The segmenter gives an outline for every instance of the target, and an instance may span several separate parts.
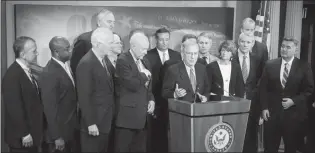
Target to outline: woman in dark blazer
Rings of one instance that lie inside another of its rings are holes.
[[[211,84],[211,93],[214,94],[219,95],[230,96],[243,97],[244,95],[244,85],[240,66],[232,60],[233,55],[236,53],[236,46],[233,41],[229,40],[225,40],[219,47],[219,60],[212,62],[211,63],[207,65],[207,70],[209,81],[210,86]]]

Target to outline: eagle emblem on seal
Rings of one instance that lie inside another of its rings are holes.
[[[208,131],[205,138],[205,145],[207,152],[226,152],[229,150],[233,143],[234,137],[234,133],[232,127],[228,124],[221,122],[223,123],[219,123],[212,126]]]

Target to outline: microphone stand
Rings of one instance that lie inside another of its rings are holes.
[[[224,91],[224,87],[223,89],[219,84],[215,83],[218,87],[219,88],[223,90],[223,92],[225,92],[229,94],[229,96],[233,98],[233,100],[237,100],[237,99],[234,95],[236,94],[232,95],[229,91],[228,93],[225,89]],[[224,97],[224,94],[223,95]]]

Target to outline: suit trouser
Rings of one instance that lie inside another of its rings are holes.
[[[297,149],[297,145],[298,131],[300,127],[299,127],[301,123],[298,119],[288,116],[284,113],[283,112],[281,116],[278,114],[272,114],[271,112],[270,116],[271,116],[264,124],[264,138],[265,146],[264,148],[266,153],[271,153],[278,152],[281,140],[281,136],[284,142],[284,146],[285,152],[290,153],[292,152],[295,153]],[[290,113],[292,112],[287,112]]]
[[[145,129],[130,129],[118,127],[116,127],[115,132],[115,152],[146,152],[147,146],[147,130]]]
[[[65,148],[61,151],[56,149],[56,147],[54,143],[45,143],[45,145],[43,147],[43,152],[51,153],[66,152],[66,153],[75,152],[74,150],[73,152],[72,145],[73,147],[73,142],[66,142],[65,144]]]
[[[247,153],[257,152],[258,150],[258,130],[259,126],[258,123],[260,114],[260,110],[258,106],[259,106],[258,101],[257,99],[252,99],[252,102],[248,119],[247,125],[244,142],[243,148],[243,152],[249,152]]]
[[[152,152],[159,152],[157,153],[164,152],[168,152],[168,126],[168,112],[167,108],[162,108],[158,111],[160,111],[159,115],[152,123],[152,139],[151,137],[152,145]]]
[[[88,134],[90,133],[81,131],[81,151],[84,152],[107,152],[109,139],[109,134],[101,133],[100,132],[98,136],[93,136]]]
[[[314,152],[315,150],[315,113],[314,116],[310,117],[309,116],[308,123],[308,130],[307,135],[306,150],[308,152]]]
[[[38,151],[38,147],[33,147],[35,146],[28,148],[24,147],[20,148],[9,147],[9,152],[15,153],[18,152],[22,152],[33,153],[37,153]]]

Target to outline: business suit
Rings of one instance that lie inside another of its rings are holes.
[[[149,127],[149,117],[147,112],[148,110],[148,101],[154,101],[154,97],[152,93],[152,83],[149,83],[147,87],[145,85],[146,82],[151,80],[145,74],[139,71],[130,50],[128,52],[120,54],[117,61],[116,66],[116,72],[118,76],[118,80],[120,85],[120,89],[119,90],[120,94],[117,118],[116,119],[116,133],[115,142],[116,146],[115,148],[115,152],[139,152],[145,152],[146,150],[147,133],[146,131]],[[145,57],[142,61],[143,66],[150,71],[150,67],[149,63]]]
[[[308,126],[307,139],[306,148],[308,152],[311,152],[315,150],[315,145],[314,147],[315,141],[315,121],[314,123],[315,117],[315,109],[312,105],[315,101],[315,90],[313,90],[313,94],[312,95],[308,101],[307,105],[308,111],[308,117],[307,128]],[[312,54],[313,57],[312,64],[313,80],[315,80],[315,54]]]
[[[295,152],[297,148],[296,143],[297,131],[301,123],[306,117],[307,112],[306,103],[309,97],[313,93],[314,83],[312,77],[312,73],[310,68],[308,64],[294,57],[286,84],[284,89],[282,86],[280,76],[280,70],[282,62],[281,58],[269,61],[266,63],[264,71],[262,75],[260,86],[260,99],[262,110],[268,109],[270,113],[270,117],[268,119],[264,124],[264,129],[265,152],[277,152],[279,147],[281,137],[283,138],[285,145],[285,152]],[[294,105],[287,109],[284,109],[281,103],[283,98],[291,98],[295,105]]]
[[[262,43],[258,41],[255,41],[255,43],[252,49],[252,53],[256,58],[259,62],[258,70],[257,77],[258,75],[260,79],[261,73],[262,75],[263,69],[265,64],[268,59],[268,50],[266,44]]]
[[[72,55],[70,61],[70,66],[72,71],[74,75],[75,78],[76,74],[76,69],[79,63],[82,58],[92,47],[91,40],[91,36],[93,31],[89,31],[89,32],[84,33],[77,37],[76,41],[75,41]]]
[[[245,90],[244,94],[247,96],[244,98],[251,100],[251,104],[250,108],[249,117],[247,125],[247,128],[245,136],[243,152],[256,152],[258,148],[258,142],[257,138],[258,128],[258,123],[261,112],[260,105],[258,99],[258,83],[260,78],[259,74],[261,74],[259,67],[261,62],[260,61],[257,57],[256,55],[251,52],[249,54],[249,69],[248,76],[245,82],[243,81]],[[239,58],[239,53],[237,52],[233,59],[241,68],[241,66]]]
[[[77,70],[77,91],[79,104],[81,111],[82,115],[80,123],[81,125],[81,147],[82,152],[87,152],[92,151],[94,152],[107,151],[108,144],[108,135],[111,129],[111,125],[113,117],[114,109],[113,111],[114,99],[114,87],[113,82],[111,76],[107,74],[106,69],[101,63],[95,54],[91,49],[81,60],[78,65]],[[88,126],[92,125],[96,124],[99,131],[99,136],[92,136],[88,134]]]
[[[62,66],[53,59],[51,59],[45,67],[42,72],[39,81],[41,85],[41,94],[44,107],[44,111],[47,121],[48,125],[48,129],[47,134],[49,146],[47,152],[54,152],[55,148],[54,140],[61,138],[65,141],[65,152],[70,152],[74,144],[74,132],[77,127],[77,97],[75,87],[69,75]]]
[[[196,101],[197,102],[201,100],[195,95],[192,86],[190,82],[189,75],[186,70],[186,68],[184,62],[179,62],[170,66],[165,74],[163,83],[162,94],[165,99],[174,98],[175,87],[177,83],[178,84],[178,88],[182,88],[186,90],[186,94],[184,97],[180,97],[177,99],[192,102]],[[202,64],[196,63],[194,67],[195,71],[196,83],[196,92],[198,92],[202,95],[207,97],[208,98],[209,96],[211,87],[208,82],[208,76],[206,71],[206,67]]]
[[[213,62],[207,65],[207,72],[208,76],[209,84],[211,84],[211,91],[209,91],[218,95],[223,95],[224,93],[224,87],[222,74],[219,66],[218,61],[214,62]],[[234,61],[232,62],[231,63],[231,74],[229,84],[229,89],[228,91],[230,94],[231,95],[239,97],[243,97],[244,95],[244,84],[242,75],[241,70],[238,64]]]
[[[146,56],[146,57],[150,63],[152,71],[152,90],[156,103],[155,114],[157,114],[157,118],[152,122],[152,135],[152,146],[152,151],[161,152],[167,152],[168,148],[168,115],[168,104],[167,100],[162,97],[162,93],[161,92],[163,81],[163,77],[160,72],[163,71],[163,65],[160,57],[157,48],[156,48],[149,50]],[[181,60],[181,56],[179,52],[169,49],[168,50],[169,60],[167,61]]]
[[[32,82],[19,64],[15,61],[8,69],[2,80],[2,92],[5,114],[4,140],[9,146],[12,152],[22,151],[27,152],[37,151],[37,147],[40,146],[43,134],[43,108],[40,97],[40,94],[37,92],[36,87]],[[26,148],[22,146],[22,138],[29,134],[32,136],[33,142],[34,147]]]

